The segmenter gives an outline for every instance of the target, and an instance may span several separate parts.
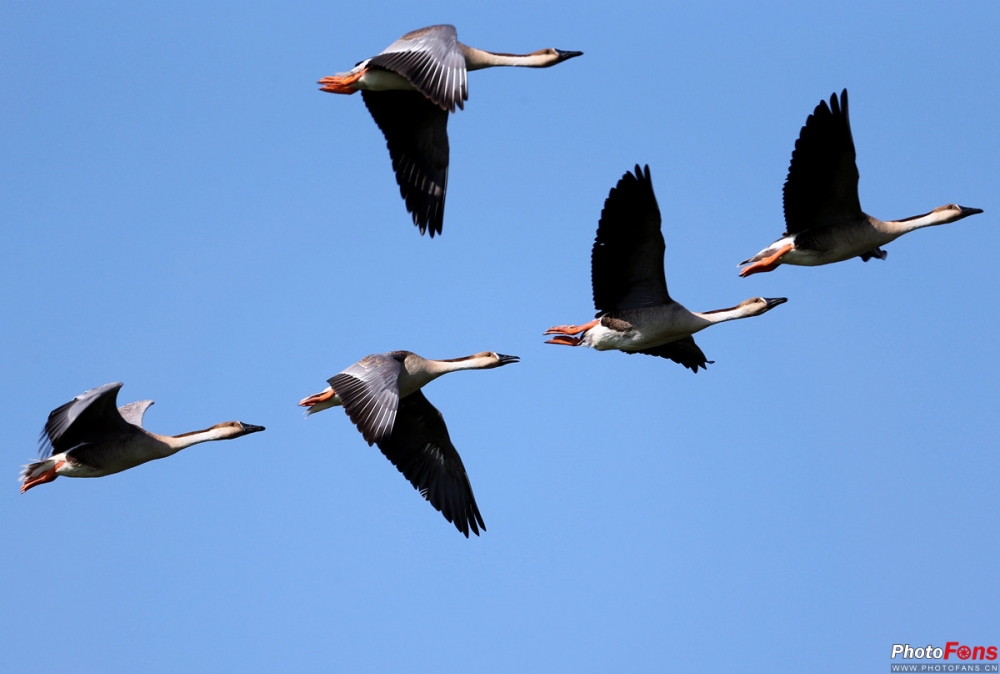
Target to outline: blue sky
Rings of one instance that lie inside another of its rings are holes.
[[[747,671],[873,671],[887,666],[892,643],[998,645],[998,377],[997,188],[1000,175],[1000,8],[994,3],[498,3],[167,3],[6,3],[0,7],[0,144],[6,169],[0,187],[0,312],[6,317],[0,371],[9,391],[0,410],[9,483],[0,494],[5,599],[0,606],[0,667],[17,672],[334,671],[700,671],[712,665]],[[410,29],[447,21],[467,44],[494,51],[584,50],[585,56],[547,70],[500,69],[471,73],[467,108],[450,118],[451,168],[443,237],[419,237],[399,198],[384,141],[359,98],[319,93],[315,81],[373,55]],[[714,365],[696,375],[666,360],[544,345],[545,328],[592,317],[588,256],[607,190],[635,163],[649,164],[664,220],[667,280],[672,296],[694,311],[727,307],[754,295],[790,299],[765,316],[711,328],[696,339]],[[296,402],[363,355],[394,349],[445,359],[489,349],[522,357],[516,366],[443,378],[425,391],[444,415],[470,476],[488,531],[468,541],[431,509],[337,409],[304,420]],[[888,245],[888,260],[779,270],[740,280],[736,264],[782,234],[781,188],[798,131],[818,101],[848,87],[863,209],[883,220],[916,215],[951,201],[986,212],[953,225],[916,232]],[[172,458],[99,480],[61,479],[20,496],[16,479],[50,410],[85,390],[123,380],[120,402],[153,398],[145,426],[171,435],[234,419],[267,426],[266,433],[192,448]]]

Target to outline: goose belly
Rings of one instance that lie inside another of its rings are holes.
[[[408,90],[414,90],[415,88],[407,79],[393,72],[376,68],[370,68],[356,81],[356,86],[361,89],[373,91]]]
[[[897,238],[881,232],[866,224],[804,231],[795,237],[795,247],[781,258],[781,263],[804,266],[817,266],[847,260],[879,247]]]
[[[657,346],[686,337],[693,334],[694,330],[678,330],[675,326],[668,327],[654,328],[646,326],[633,326],[626,331],[618,330],[599,324],[584,334],[584,344],[598,350],[612,350],[633,351]]]

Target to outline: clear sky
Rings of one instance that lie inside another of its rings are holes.
[[[998,392],[1000,213],[1000,5],[993,3],[400,2],[60,3],[14,1],[0,4],[0,261],[5,489],[1,490],[0,670],[14,672],[376,672],[839,671],[887,671],[891,645],[1000,644]],[[470,74],[470,101],[450,119],[451,169],[443,237],[419,237],[399,197],[385,144],[359,98],[320,93],[315,81],[376,53],[407,31],[447,21],[467,44],[494,51],[583,50],[586,55],[547,70],[497,69]],[[598,218],[609,189],[636,163],[649,164],[664,220],[667,280],[672,296],[694,311],[728,307],[755,295],[790,299],[762,317],[716,326],[696,338],[714,365],[696,375],[665,359],[545,345],[545,328],[592,318],[589,259]],[[448,359],[488,349],[522,357],[518,365],[446,377],[427,387],[465,461],[488,531],[467,541],[420,497],[338,409],[305,419],[296,402],[363,355],[397,349]],[[951,202],[986,210],[956,224],[913,233],[887,246],[888,260],[778,270],[741,280],[736,266],[783,232],[781,190],[798,130],[819,101],[846,87],[858,157],[862,208],[883,220],[911,216]],[[198,447],[98,481],[61,479],[20,496],[16,479],[51,408],[111,380],[126,382],[118,402],[154,398],[146,428],[171,435],[234,419],[268,427],[264,433]]]

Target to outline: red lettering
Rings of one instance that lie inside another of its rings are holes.
[[[947,660],[949,659],[949,655],[954,652],[957,652],[957,647],[960,642],[954,641],[952,642],[947,642],[944,655],[944,659]]]
[[[972,656],[972,660],[980,659],[984,659],[985,655],[985,647],[981,646],[973,647]]]
[[[986,659],[991,660],[995,660],[998,654],[996,646],[992,646],[987,649]]]

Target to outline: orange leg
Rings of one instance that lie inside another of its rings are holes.
[[[599,319],[595,319],[583,325],[567,325],[555,326],[548,329],[543,334],[547,335],[552,334],[569,335],[573,335],[584,332],[598,325]]]
[[[572,346],[579,346],[582,341],[581,338],[569,335],[559,335],[546,341],[545,343]]]
[[[65,461],[60,461],[51,468],[45,471],[33,478],[24,482],[21,487],[21,493],[24,493],[28,490],[38,485],[53,481],[58,477],[57,472],[65,463]]]
[[[599,323],[599,319],[595,319],[583,325],[569,325],[555,326],[547,330],[542,334],[549,335],[558,335],[544,343],[572,346],[579,346],[582,342],[582,334],[595,326]]]
[[[311,395],[301,400],[298,404],[300,406],[307,407],[311,407],[321,402],[329,399],[335,396],[335,392],[331,387],[319,393]]]
[[[769,272],[775,269],[780,263],[780,258],[793,249],[793,244],[786,244],[774,254],[768,257],[758,261],[744,268],[739,273],[740,277],[745,277],[756,273]]]
[[[343,75],[329,76],[325,77],[318,81],[321,85],[321,91],[351,95],[360,89],[353,84],[358,80],[367,72],[367,68],[356,73]]]

